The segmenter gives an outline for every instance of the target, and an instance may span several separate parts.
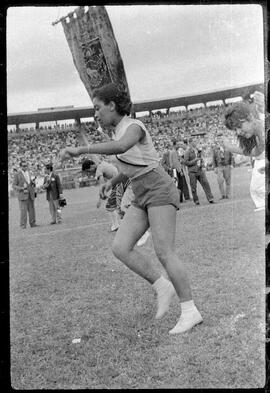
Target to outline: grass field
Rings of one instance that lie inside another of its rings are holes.
[[[38,227],[21,230],[19,226],[19,211],[17,199],[11,199],[9,208],[10,246],[10,309],[11,343],[11,376],[13,389],[79,389],[206,388],[254,388],[263,387],[265,383],[265,244],[264,212],[253,212],[254,207],[249,194],[250,169],[245,167],[233,169],[233,194],[231,200],[224,200],[214,205],[208,204],[199,184],[198,188],[201,205],[196,208],[192,201],[184,203],[178,215],[176,243],[178,256],[185,264],[192,284],[194,299],[204,319],[204,323],[181,335],[170,336],[168,332],[175,324],[180,314],[179,302],[175,299],[168,313],[159,321],[153,319],[156,311],[155,294],[150,285],[130,271],[113,256],[110,248],[114,235],[108,232],[109,223],[104,207],[97,210],[95,206],[98,191],[96,187],[67,190],[65,194],[68,204],[63,211],[63,224],[50,226],[48,205],[44,194],[39,194],[36,203]],[[141,252],[156,260],[151,239],[141,248]],[[219,197],[215,174],[209,171],[208,176],[216,201]],[[81,342],[73,344],[75,338],[80,338]]]

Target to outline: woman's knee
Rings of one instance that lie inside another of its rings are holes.
[[[128,256],[131,250],[122,242],[115,239],[112,245],[112,251],[115,257],[121,260],[125,260]]]

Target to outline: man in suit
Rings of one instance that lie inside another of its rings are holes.
[[[27,162],[22,160],[20,163],[20,167],[19,171],[15,173],[13,183],[13,189],[18,192],[18,196],[20,211],[20,226],[22,229],[26,229],[27,219],[27,211],[29,218],[29,223],[31,227],[36,227],[35,207],[34,203],[36,195],[35,184],[34,180],[35,180],[29,171]]]
[[[214,203],[213,197],[209,183],[205,172],[204,163],[201,155],[201,151],[197,148],[195,140],[191,137],[189,140],[189,146],[184,156],[184,160],[186,165],[187,165],[190,179],[190,183],[193,197],[193,200],[196,205],[200,205],[197,193],[197,181],[199,181],[206,195],[206,197],[209,203]]]
[[[171,147],[169,143],[166,146],[166,147],[161,160],[161,164],[167,173],[171,176],[173,176],[173,172],[171,166],[171,161],[170,159]]]
[[[183,160],[178,153],[179,144],[174,140],[172,143],[172,148],[171,152],[170,157],[171,166],[173,170],[173,172],[176,172],[177,182],[177,186],[179,190],[180,196],[180,200],[181,204],[184,200],[188,200],[190,199],[188,187],[186,181],[183,170]]]
[[[223,133],[218,133],[213,150],[213,165],[215,172],[217,175],[217,179],[221,195],[221,199],[225,199],[230,197],[231,185],[231,170],[233,163],[233,154],[229,151],[223,148],[222,143],[222,139]],[[226,185],[226,190],[224,187],[224,181]]]
[[[185,163],[184,158],[185,152],[187,151],[188,147],[188,140],[184,138],[183,142],[180,142],[179,145],[178,153],[180,157],[182,160],[182,168],[185,180],[188,190],[187,194],[190,200],[191,198],[192,200],[192,193],[190,183],[190,179],[188,175],[188,169]]]
[[[59,175],[53,172],[53,168],[52,164],[47,164],[45,167],[45,171],[46,175],[44,179],[44,183],[42,187],[46,189],[46,198],[49,203],[49,207],[52,220],[50,223],[52,225],[57,223],[59,224],[62,222],[61,211],[59,207],[59,199],[63,198],[61,181]]]

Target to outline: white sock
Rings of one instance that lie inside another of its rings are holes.
[[[193,300],[191,300],[189,301],[182,302],[180,303],[181,305],[181,309],[182,313],[184,313],[192,311],[197,309],[195,305]]]
[[[170,281],[163,276],[161,274],[160,278],[155,281],[153,285],[152,283],[153,288],[155,289],[157,293],[165,287],[166,288],[169,282],[170,284]]]

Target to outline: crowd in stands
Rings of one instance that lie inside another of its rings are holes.
[[[226,108],[223,104],[219,106],[206,107],[185,111],[172,112],[167,115],[159,111],[151,116],[145,116],[141,119],[147,127],[153,139],[154,144],[161,157],[167,145],[174,140],[181,140],[186,139],[195,134],[200,140],[201,145],[206,163],[211,167],[212,153],[212,148],[216,134],[221,131],[232,139],[234,139],[224,125],[224,112]],[[78,128],[75,124],[68,126],[45,127],[37,130],[26,130],[8,134],[8,165],[9,181],[12,182],[14,172],[19,166],[20,161],[24,159],[28,162],[30,171],[38,177],[44,175],[44,163],[56,163],[58,154],[61,149],[67,146],[78,146],[80,143]],[[84,123],[89,143],[95,143],[103,140],[94,123]],[[77,167],[81,164],[82,158],[72,158],[65,163],[65,168]]]
[[[168,144],[174,140],[182,140],[187,139],[191,136],[195,136],[199,141],[204,153],[205,161],[210,163],[212,159],[212,149],[215,137],[219,131],[221,132],[232,140],[232,142],[236,142],[234,135],[224,126],[224,116],[225,106],[213,106],[194,109],[186,112],[174,112],[168,115],[162,114],[154,121],[149,118],[144,118],[144,121],[153,138],[156,149],[162,154]]]

